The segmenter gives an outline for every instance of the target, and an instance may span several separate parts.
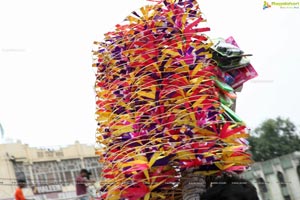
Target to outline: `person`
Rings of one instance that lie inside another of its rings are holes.
[[[26,198],[24,196],[22,189],[23,188],[26,186],[26,181],[24,180],[17,180],[18,186],[15,192],[15,200],[26,200]]]
[[[86,169],[81,169],[80,173],[76,178],[76,193],[80,200],[89,200],[89,195],[87,190],[88,186],[87,184],[89,183],[93,183],[96,181],[90,180],[90,177],[91,173]]]
[[[231,173],[224,173],[220,176],[218,176],[213,179],[210,183],[208,188],[204,194],[201,198],[201,200],[259,200],[256,189],[250,182],[244,179],[239,177],[238,175]]]

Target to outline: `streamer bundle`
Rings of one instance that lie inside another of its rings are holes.
[[[195,169],[199,173],[206,175],[217,173],[221,171],[244,171],[251,161],[250,156],[246,151],[248,147],[246,139],[248,135],[245,125],[242,121],[230,108],[236,96],[234,90],[247,80],[256,76],[255,69],[248,63],[237,67],[237,63],[246,57],[242,52],[232,55],[238,48],[232,37],[222,42],[227,45],[220,46],[220,42],[211,41],[204,33],[210,29],[200,26],[205,22],[196,0],[165,0],[143,7],[138,11],[132,12],[121,25],[117,25],[114,31],[107,33],[103,42],[95,42],[98,48],[94,52],[95,59],[93,65],[96,69],[96,96],[98,129],[97,130],[97,141],[103,148],[97,150],[103,164],[102,175],[103,179],[101,183],[104,194],[101,198],[112,200],[127,199],[131,200],[180,199],[182,172],[188,169]]]

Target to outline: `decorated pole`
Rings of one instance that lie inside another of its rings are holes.
[[[104,199],[111,200],[130,199],[128,200],[182,199],[197,200],[205,189],[204,177],[226,171],[243,172],[251,162],[250,156],[247,152],[248,146],[246,139],[248,135],[245,124],[230,107],[236,97],[235,90],[248,80],[257,75],[244,53],[238,47],[233,38],[212,40],[205,34],[210,29],[202,26],[205,21],[196,0],[164,0],[153,3],[131,13],[122,24],[118,24],[114,30],[105,34],[103,42],[95,42],[96,48],[93,52],[96,71],[96,80],[95,84],[98,128],[97,133],[97,141],[102,148],[97,151],[103,164],[101,185]],[[192,197],[196,192],[199,197]]]

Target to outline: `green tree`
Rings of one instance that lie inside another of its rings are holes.
[[[251,148],[251,152],[255,161],[262,161],[270,159],[286,154],[296,151],[300,151],[300,138],[296,126],[288,119],[283,119],[279,117],[275,119],[269,119],[265,121],[258,127],[254,130],[254,134],[250,138],[249,140]]]

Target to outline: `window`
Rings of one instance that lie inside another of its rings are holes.
[[[43,152],[37,152],[37,157],[39,158],[43,158],[44,156]]]
[[[97,180],[99,180],[100,176],[99,176],[101,173],[101,164],[99,162],[99,157],[90,157],[88,158],[84,158],[84,164],[86,168],[92,172],[92,177],[96,179]]]
[[[51,173],[47,173],[47,183],[50,184],[56,184],[57,180],[56,181],[55,174],[52,172],[53,173],[49,172]]]
[[[259,190],[263,195],[263,193],[267,193],[268,191],[266,184],[263,178],[262,179],[261,177],[257,179],[257,183],[259,188]]]
[[[68,168],[68,170],[72,170],[75,169],[75,166],[69,165]]]
[[[69,171],[65,172],[65,175],[67,184],[72,184],[73,181],[71,172],[67,172]]]
[[[63,172],[60,172],[60,180],[64,187],[65,185],[66,187],[67,183],[65,176]]]
[[[46,152],[45,153],[48,158],[49,157],[53,157],[54,156],[54,152],[50,151]]]
[[[56,156],[59,157],[63,157],[64,156],[63,152],[56,152]]]
[[[284,178],[282,172],[277,172],[277,176],[278,182],[279,183],[281,187],[286,187],[286,183]]]
[[[82,168],[81,165],[81,160],[79,159],[71,159],[67,160],[63,160],[59,163],[58,163],[60,171],[64,174],[60,176],[64,178],[64,185],[68,185],[76,183],[75,182],[75,178],[79,173],[80,169]]]
[[[285,178],[284,179],[284,174],[282,172],[278,171],[277,174],[278,183],[279,183],[281,190],[282,195],[284,199],[285,200],[290,200],[291,198],[289,194],[288,189]]]
[[[25,180],[26,182],[26,177],[24,172],[20,171],[21,172],[16,172],[16,176],[17,180]]]
[[[48,183],[47,184],[47,179],[45,174],[36,174],[36,178],[37,176],[36,181],[37,185],[47,185]]]

